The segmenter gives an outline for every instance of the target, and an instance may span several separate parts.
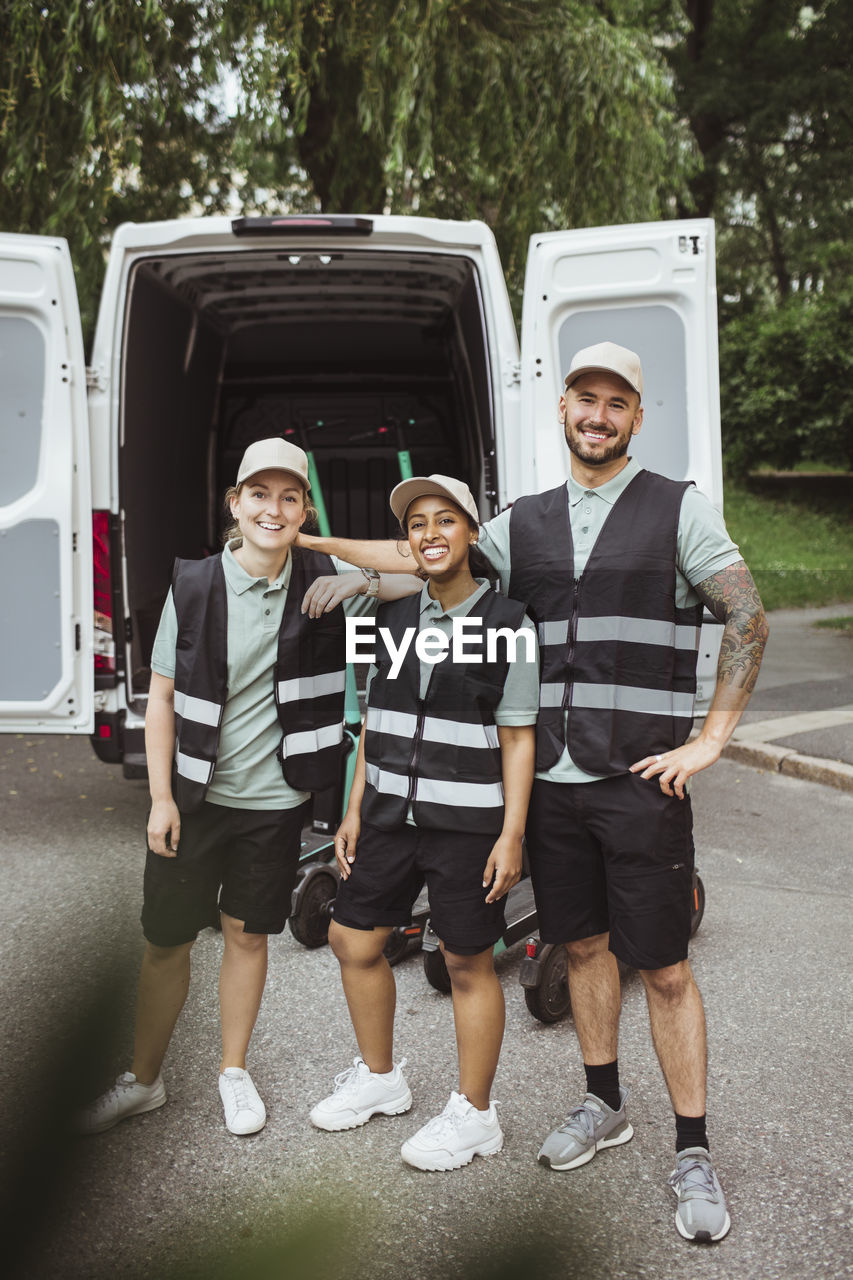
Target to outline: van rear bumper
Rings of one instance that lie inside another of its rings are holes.
[[[124,756],[124,731],[125,712],[95,712],[95,731],[89,736],[94,752],[101,761],[114,764],[121,763]]]
[[[124,732],[122,765],[124,778],[147,780],[148,776],[144,737],[144,727],[124,727]]]

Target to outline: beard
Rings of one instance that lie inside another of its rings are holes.
[[[565,439],[570,452],[585,464],[592,467],[603,466],[626,455],[632,438],[630,430],[622,435],[616,434],[611,436],[609,445],[600,444],[594,445],[584,440],[580,432],[589,425],[584,421],[576,428],[564,422]]]

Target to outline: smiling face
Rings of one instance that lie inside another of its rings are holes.
[[[406,526],[409,545],[418,564],[430,577],[438,579],[463,571],[468,572],[468,548],[476,543],[478,535],[466,513],[444,495],[430,495],[414,499],[406,513]]]
[[[567,388],[559,403],[567,444],[574,457],[587,468],[606,468],[614,474],[623,466],[610,466],[625,457],[632,438],[640,429],[644,415],[638,394],[618,375],[605,372],[590,372],[580,376]]]
[[[266,556],[285,554],[295,539],[306,516],[304,488],[293,474],[279,470],[268,470],[252,476],[240,486],[238,494],[230,500],[231,513],[237,523],[245,547]]]

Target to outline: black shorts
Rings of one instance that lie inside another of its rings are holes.
[[[644,780],[638,775],[628,774],[589,783],[534,782],[527,826],[527,845],[542,941],[558,944],[610,932],[610,950],[626,964],[641,969],[657,969],[686,960],[690,930],[694,855],[691,800],[664,795],[656,779]]]
[[[219,911],[244,922],[244,933],[281,934],[289,914],[298,863],[306,805],[286,810],[245,810],[204,803],[198,811],[182,815],[179,846],[176,858],[163,857],[148,850],[144,876],[144,898],[141,919],[145,938],[155,946],[170,947],[193,941],[201,929],[218,923]]]
[[[411,921],[412,906],[425,883],[428,890],[431,926],[448,950],[456,954],[474,955],[492,947],[503,933],[505,897],[494,903],[484,902],[489,889],[483,887],[483,873],[497,837],[418,827],[407,824],[388,832],[367,823],[363,824],[350,877],[339,884],[334,906],[334,920],[343,926],[365,930],[388,926],[407,926]]]

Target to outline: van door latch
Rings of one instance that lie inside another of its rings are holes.
[[[521,366],[520,361],[505,358],[503,362],[503,379],[504,383],[508,388],[521,383]]]
[[[108,383],[108,378],[104,371],[103,366],[100,365],[96,367],[92,366],[86,366],[86,382],[87,388],[102,392],[106,391]]]

